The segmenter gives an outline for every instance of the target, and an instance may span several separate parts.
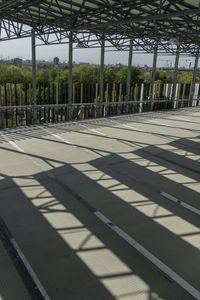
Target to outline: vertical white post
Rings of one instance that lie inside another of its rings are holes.
[[[166,83],[166,87],[165,94],[166,99],[168,100],[169,90],[169,85],[170,84]]]
[[[140,101],[139,112],[142,112],[143,110],[143,105],[144,91],[144,83],[141,84],[140,97]]]

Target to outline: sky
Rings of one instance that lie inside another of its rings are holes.
[[[31,41],[30,37],[25,39],[22,39],[6,41],[0,44],[0,58],[7,59],[9,58],[20,57],[24,59],[31,59]],[[68,45],[64,45],[44,46],[37,47],[36,55],[38,60],[43,60],[43,59],[52,61],[53,57],[59,57],[60,61],[68,61]],[[90,49],[75,49],[74,54],[73,61],[78,63],[85,62],[99,64],[100,58],[100,49]],[[128,59],[128,52],[112,51],[111,53],[110,51],[105,53],[105,64],[117,64],[119,63],[127,65]],[[152,67],[153,55],[149,54],[133,54],[133,65],[137,66],[141,66],[148,65]],[[157,66],[160,67],[165,66],[165,67],[171,64],[173,65],[175,60],[175,56],[158,56]],[[188,67],[190,62],[194,62],[193,58],[183,56],[180,60],[180,66]]]

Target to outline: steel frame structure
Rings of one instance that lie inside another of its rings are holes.
[[[133,40],[133,48],[150,52],[154,52],[154,44],[158,42],[158,51],[165,51],[173,54],[176,53],[176,45],[172,45],[170,41],[179,41],[180,45],[180,53],[190,53],[194,55],[200,43],[199,36],[200,23],[199,19],[200,13],[200,5],[199,0],[128,0],[21,0],[4,0],[0,5],[0,41],[31,36],[33,27],[36,35],[42,44],[67,43],[69,36],[69,32],[73,30],[73,41],[77,43],[80,47],[85,47],[101,45],[101,37],[102,31],[105,35],[105,40],[115,47],[119,50],[126,50],[129,45],[129,39]]]
[[[72,97],[72,74],[73,52],[73,47],[84,48],[101,48],[100,71],[100,100],[103,101],[104,87],[104,79],[103,72],[104,66],[105,48],[123,51],[129,51],[128,73],[127,80],[127,100],[129,100],[131,76],[132,54],[134,51],[139,52],[154,53],[150,98],[153,100],[153,87],[156,69],[157,55],[163,53],[167,53],[176,55],[176,59],[174,75],[174,79],[173,98],[175,95],[175,87],[179,58],[181,54],[190,54],[196,58],[195,63],[193,79],[193,86],[197,70],[200,42],[199,36],[200,28],[200,0],[85,0],[3,0],[0,4],[0,41],[32,37],[33,89],[33,104],[36,105],[36,86],[35,82],[36,66],[36,39],[38,40],[37,45],[49,45],[69,43],[69,55],[68,98],[70,105]]]

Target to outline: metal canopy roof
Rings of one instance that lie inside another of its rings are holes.
[[[109,41],[115,46],[119,48],[123,45],[121,49],[126,49],[127,45],[127,39],[134,39],[136,45],[146,51],[152,52],[154,44],[158,42],[160,48],[168,52],[174,52],[174,46],[170,47],[171,42],[181,44],[181,52],[189,52],[194,53],[200,42],[199,36],[200,24],[200,0],[105,0],[5,0],[0,5],[1,31],[1,40],[29,36],[33,27],[38,36],[44,43],[48,44],[49,40],[49,34],[53,32],[59,42],[68,37],[67,31],[73,30],[75,39],[84,46],[89,46],[89,42],[97,40],[104,34]]]

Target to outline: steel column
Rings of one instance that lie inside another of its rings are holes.
[[[100,87],[100,101],[101,103],[104,102],[104,72],[105,56],[105,37],[106,36],[102,35],[101,42],[101,49],[100,66],[100,83],[99,81]]]
[[[173,80],[172,95],[172,100],[174,103],[174,108],[176,108],[175,99],[177,80],[178,69],[180,56],[180,44],[177,45],[176,55],[174,69]]]
[[[72,72],[73,62],[73,33],[74,32],[70,31],[69,36],[69,48],[68,65],[68,106],[69,104],[68,111],[69,115],[68,116],[70,120],[71,118],[71,110],[72,100],[73,82]]]
[[[192,106],[192,103],[195,91],[195,85],[197,73],[198,66],[199,60],[199,50],[198,50],[195,57],[195,61],[194,65],[193,74],[191,87],[190,94],[190,103]]]
[[[158,52],[158,44],[156,44],[154,50],[153,63],[152,70],[151,81],[150,85],[149,98],[151,102],[154,100],[154,88],[156,73],[157,62]]]
[[[129,53],[128,64],[127,77],[126,92],[126,100],[129,101],[130,101],[131,84],[131,72],[132,66],[133,50],[133,41],[132,39],[130,40]]]
[[[32,104],[33,106],[33,117],[35,123],[37,120],[37,112],[36,107],[37,103],[36,94],[36,46],[35,31],[36,30],[32,29],[32,34],[31,38],[32,44],[32,86],[33,90],[32,94],[33,98]]]

